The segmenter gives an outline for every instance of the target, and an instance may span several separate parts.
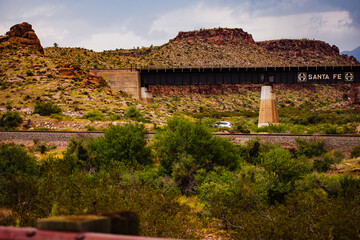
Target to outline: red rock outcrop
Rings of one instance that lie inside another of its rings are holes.
[[[32,25],[26,22],[23,22],[23,23],[12,26],[5,36],[0,36],[0,43],[4,42],[8,42],[9,43],[2,46],[0,47],[3,48],[8,48],[13,45],[18,45],[22,46],[39,51],[40,53],[44,53],[43,47],[41,45],[40,41],[32,28]]]
[[[360,104],[360,86],[358,85],[353,85],[351,89],[347,92],[348,99],[351,105],[352,104]]]
[[[63,66],[58,70],[58,74],[62,77],[67,78],[73,78],[75,76],[79,75],[83,75],[84,73],[84,72],[78,65],[69,63],[65,63],[67,64],[63,64]]]
[[[209,44],[222,45],[226,43],[236,43],[255,44],[252,35],[244,31],[240,28],[229,29],[227,28],[218,28],[214,29],[210,29],[195,31],[183,32],[179,32],[178,36],[169,41],[175,43],[180,41],[195,42],[203,40],[208,42]]]
[[[67,64],[63,64],[63,66],[57,72],[60,77],[70,79],[81,79],[83,86],[90,86],[98,88],[99,87],[103,87],[108,88],[108,91],[110,91],[110,88],[107,83],[102,77],[94,75],[93,73],[88,73],[86,72],[77,65],[76,64],[66,63]]]
[[[265,48],[269,51],[276,52],[287,52],[291,51],[295,53],[301,54],[301,53],[306,51],[309,53],[319,52],[334,56],[338,55],[339,54],[339,50],[335,45],[331,46],[328,44],[322,41],[312,40],[303,40],[287,39],[283,39],[281,40],[275,40],[259,42],[256,43]]]
[[[339,57],[343,60],[348,64],[360,64],[353,56],[349,57],[346,55],[341,55],[341,57],[339,53],[339,49],[336,45],[331,46],[323,41],[313,40],[281,39],[283,40],[274,40],[259,42],[256,43],[262,47],[276,55],[284,56],[285,55],[292,55],[289,57],[293,58],[306,57],[310,59],[312,58],[314,59],[324,57],[331,58],[335,58]]]

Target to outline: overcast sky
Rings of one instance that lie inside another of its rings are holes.
[[[57,43],[62,47],[81,47],[98,51],[120,48],[129,48],[165,44],[170,39],[175,37],[179,31],[187,31],[217,27],[240,28],[252,35],[255,41],[289,38],[304,38],[322,40],[332,45],[337,45],[341,51],[352,50],[360,45],[360,0],[217,0],[56,0],[0,0],[0,35],[4,35],[15,24],[25,22],[31,23],[44,48]]]

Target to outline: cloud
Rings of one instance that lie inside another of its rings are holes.
[[[2,22],[0,25],[0,35],[5,35],[10,29],[14,24],[13,23],[9,21],[4,21],[6,22]]]
[[[314,37],[321,37],[321,35],[325,33],[330,34],[337,34],[344,32],[352,28],[347,24],[352,22],[347,11],[337,11],[335,12],[320,12],[299,14],[276,17],[278,16],[265,17],[249,20],[247,23],[249,30],[253,29],[254,36],[263,40],[271,38],[282,38],[286,37],[291,38]]]
[[[100,33],[92,34],[90,38],[82,41],[79,45],[84,47],[88,49],[92,49],[96,51],[100,51],[120,48],[129,49],[136,47],[149,46],[152,44],[156,44],[158,43],[151,42],[137,35],[130,31],[129,32],[115,33],[117,32],[104,33]]]
[[[168,12],[162,15],[157,19],[153,23],[150,28],[150,34],[157,31],[160,32],[165,32],[171,35],[175,35],[178,31],[182,31],[193,30],[196,28],[208,28],[222,26],[233,27],[237,25],[236,19],[232,16],[234,12],[230,7],[210,7],[201,2],[200,3],[194,4],[187,7]]]
[[[150,33],[155,32],[166,32],[174,38],[178,31],[184,31],[194,30],[203,27],[208,28],[219,27],[233,27],[242,28],[246,31],[252,34],[256,41],[286,38],[305,38],[323,40],[337,45],[341,48],[349,48],[356,47],[359,43],[360,31],[352,25],[353,20],[349,11],[344,10],[316,12],[313,11],[309,12],[286,14],[279,15],[274,13],[274,9],[281,6],[275,5],[271,8],[258,9],[255,11],[248,10],[253,6],[248,3],[241,6],[233,6],[232,8],[225,6],[206,5],[202,3],[188,6],[181,9],[170,11],[158,17],[153,23],[150,29]],[[303,5],[305,0],[293,0],[299,5]],[[283,9],[290,7],[282,5]]]
[[[56,10],[55,6],[40,6],[31,9],[27,9],[23,11],[20,15],[21,18],[27,19],[35,17],[50,17],[54,15]]]
[[[70,34],[69,30],[64,27],[60,28],[47,24],[43,22],[39,22],[33,26],[37,35],[40,40],[43,47],[46,47],[53,46],[53,43],[58,43],[63,41],[68,38],[70,38]]]

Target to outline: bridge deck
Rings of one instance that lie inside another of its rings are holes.
[[[246,68],[242,67],[216,68],[154,68],[140,69],[141,87],[146,87],[149,85],[178,85],[201,84],[251,84],[282,83],[288,84],[299,83],[319,83],[323,84],[344,83],[360,83],[360,66],[316,66],[282,67],[252,67]]]

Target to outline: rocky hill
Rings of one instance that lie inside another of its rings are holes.
[[[48,48],[45,50],[47,55],[54,57],[65,59],[70,59],[85,68],[94,68],[109,69],[133,67],[183,67],[242,66],[286,66],[293,65],[297,66],[306,65],[351,65],[360,63],[354,57],[345,55],[340,55],[339,50],[336,46],[332,46],[322,41],[301,39],[303,40],[286,39],[260,42],[255,42],[252,35],[238,28],[236,29],[216,28],[218,29],[210,29],[186,32],[181,32],[167,43],[159,47],[155,47],[124,50],[116,50],[100,52],[95,52],[84,49],[68,48]]]
[[[43,47],[41,46],[40,41],[32,28],[32,25],[28,23],[24,22],[25,23],[15,25],[4,35],[6,36],[0,36],[0,50],[7,49],[9,49],[20,46],[39,51],[40,53],[44,53]]]

